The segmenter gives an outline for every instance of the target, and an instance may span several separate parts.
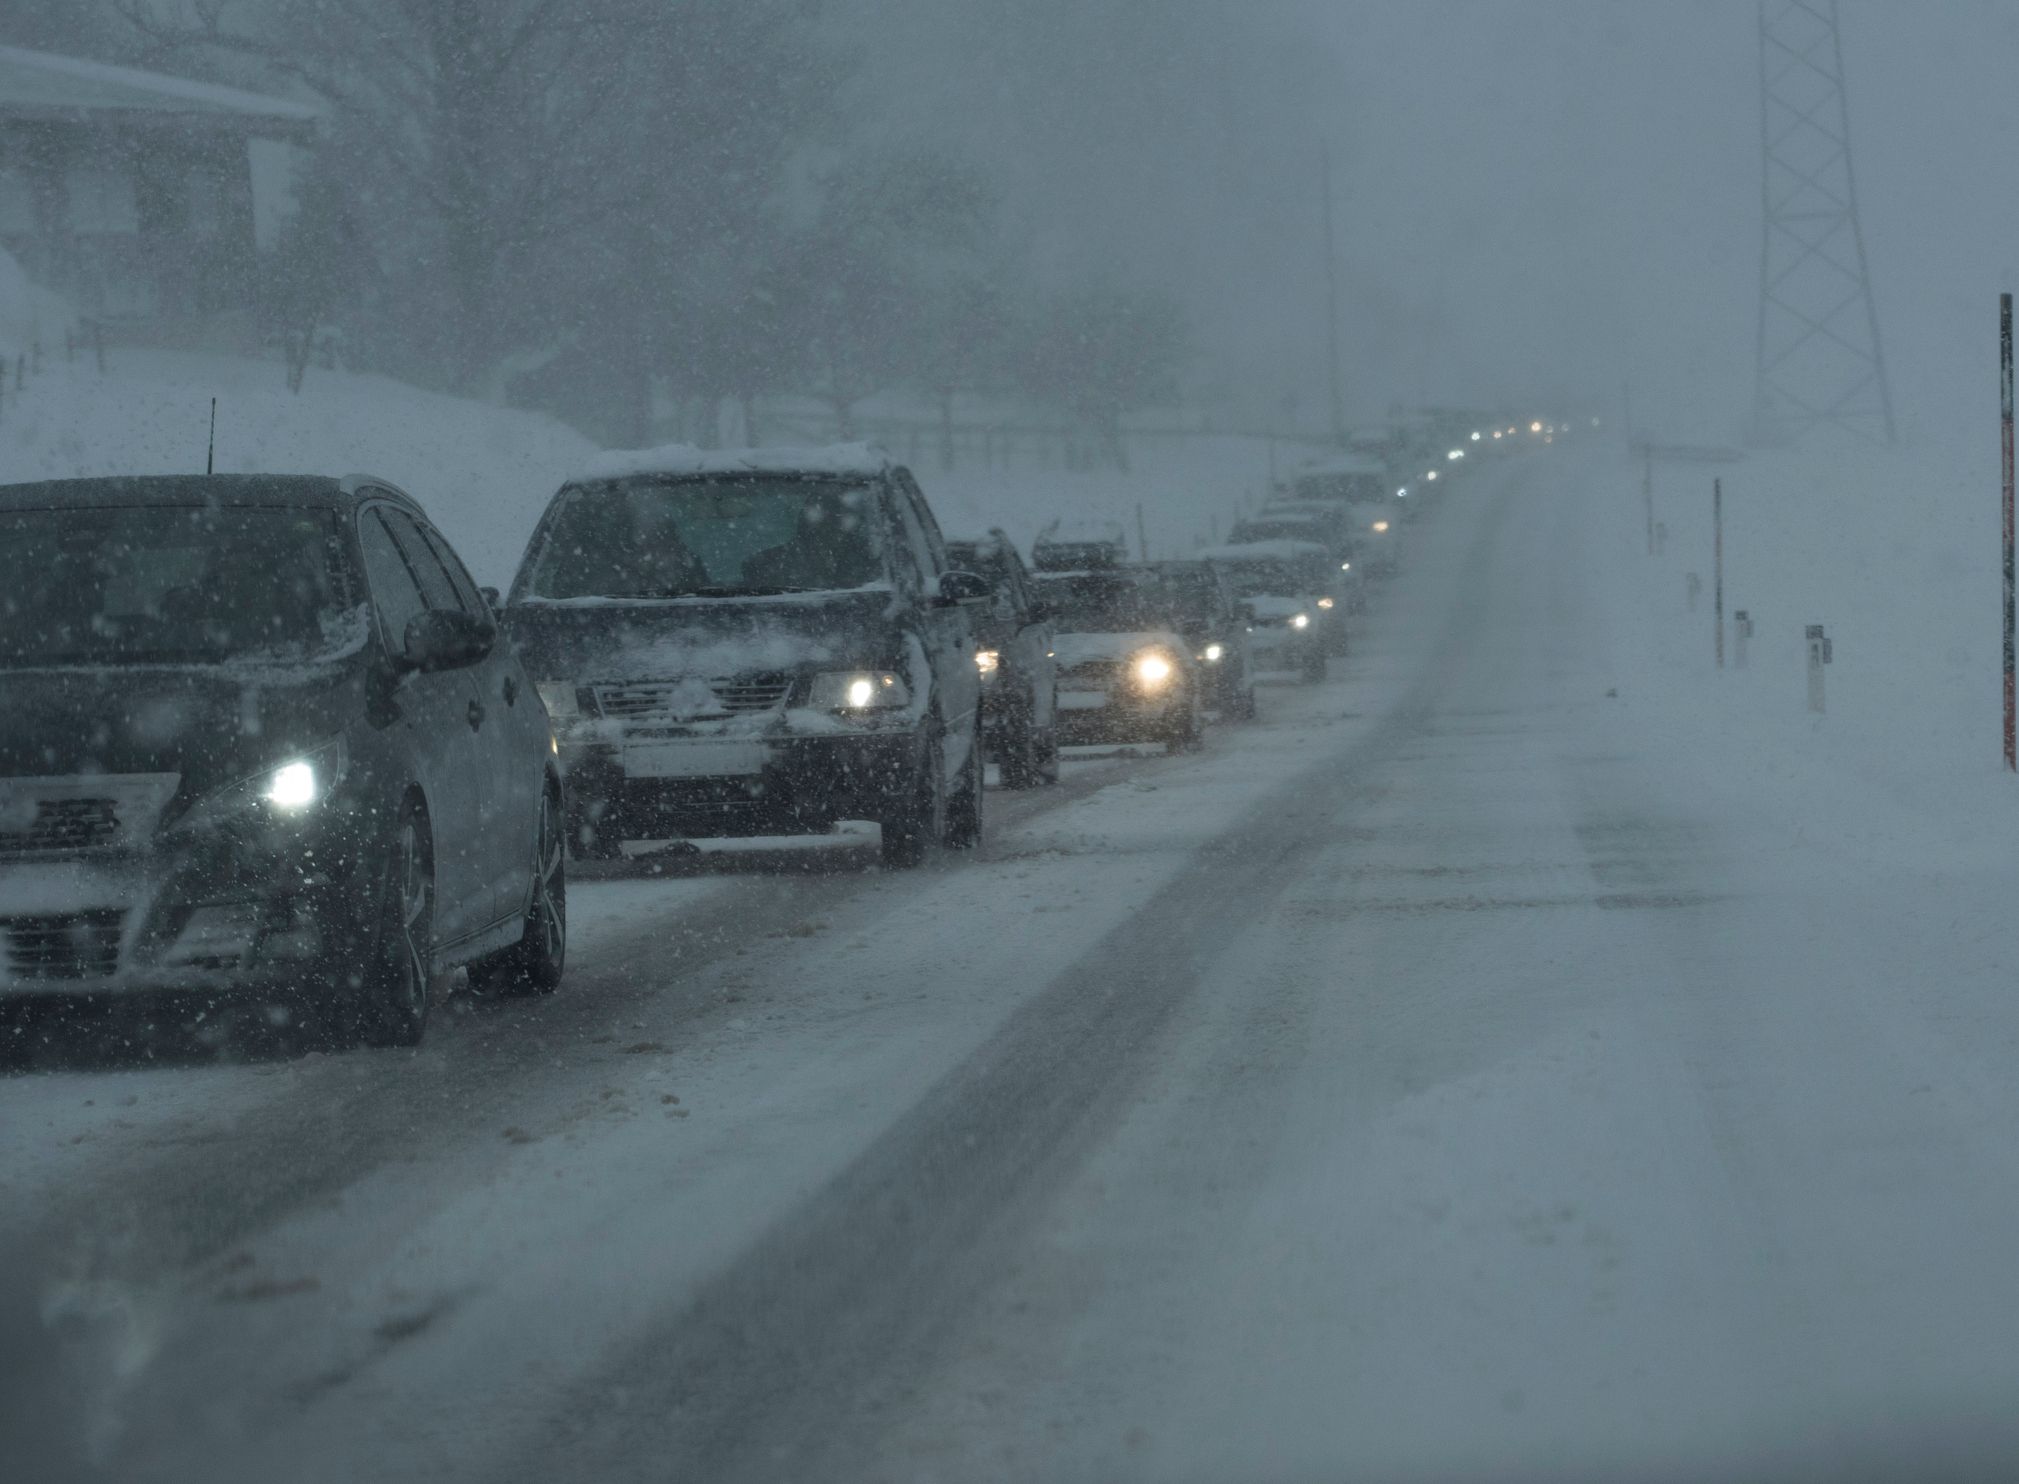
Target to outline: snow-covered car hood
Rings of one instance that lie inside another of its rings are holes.
[[[1128,658],[1146,647],[1160,646],[1182,655],[1189,652],[1184,640],[1167,630],[1121,633],[1061,633],[1054,636],[1053,649],[1061,669],[1092,660],[1119,660]]]
[[[286,684],[266,684],[257,676],[222,666],[130,666],[6,671],[0,681],[8,701],[0,722],[0,777],[45,777],[83,774],[180,775],[176,798],[184,803],[253,774],[282,756],[326,742],[361,710],[366,669],[361,661],[292,672]]]
[[[886,589],[863,589],[825,594],[796,594],[770,598],[515,603],[506,609],[502,625],[535,678],[592,681],[667,680],[801,672],[859,665],[895,665],[905,653],[901,633],[893,614],[894,594]]]

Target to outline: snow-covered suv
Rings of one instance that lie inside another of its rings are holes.
[[[686,446],[601,456],[558,491],[535,531],[510,590],[503,622],[535,675],[555,725],[569,785],[569,837],[579,854],[613,857],[624,841],[821,833],[843,819],[879,822],[885,864],[914,865],[934,846],[973,847],[982,835],[983,780],[974,612],[991,594],[982,577],[950,567],[940,531],[912,476],[876,448],[852,445],[814,450],[764,449],[708,454]]]

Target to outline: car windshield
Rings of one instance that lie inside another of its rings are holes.
[[[710,478],[641,478],[569,486],[559,495],[524,586],[525,596],[548,600],[588,598],[655,599],[700,596],[749,596],[856,589],[884,582],[883,539],[875,493],[869,485],[828,479],[738,476]]]
[[[1324,524],[1304,519],[1260,519],[1238,523],[1231,531],[1229,539],[1235,542],[1257,542],[1273,540],[1298,540],[1322,542],[1326,534]]]
[[[260,506],[159,507],[137,506],[0,511],[0,665],[19,667],[90,664],[216,663],[253,658],[277,662],[326,658],[357,639],[358,626],[334,511]]]
[[[1216,613],[1217,586],[1208,572],[1179,570],[1160,573],[1159,587],[1164,602],[1174,618],[1187,626],[1208,622]]]
[[[1063,632],[1096,633],[1138,632],[1158,627],[1162,621],[1150,596],[1135,577],[1116,574],[1076,573],[1044,576],[1037,579],[1038,595],[1054,609],[1056,627]]]
[[[1388,482],[1383,475],[1371,473],[1315,473],[1298,476],[1292,483],[1292,491],[1297,498],[1345,502],[1377,501],[1386,494]]]
[[[1308,564],[1282,559],[1272,558],[1232,561],[1224,564],[1231,584],[1237,596],[1244,598],[1260,596],[1301,596],[1317,590]]]

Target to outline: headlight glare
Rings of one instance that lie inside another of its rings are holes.
[[[1317,599],[1317,606],[1323,610],[1331,610],[1335,605],[1335,600],[1328,596]]]
[[[1209,643],[1202,652],[1202,659],[1208,662],[1218,662],[1224,657],[1224,647],[1218,643]]]
[[[1290,626],[1295,629],[1302,630],[1308,628],[1311,621],[1307,613],[1299,612],[1290,619]]]
[[[1175,668],[1169,657],[1160,651],[1151,650],[1138,654],[1133,662],[1132,671],[1136,680],[1143,688],[1151,690],[1160,689],[1169,682],[1175,672]]]
[[[977,667],[984,680],[993,679],[1000,668],[1000,656],[997,650],[978,650],[975,656]]]
[[[314,803],[320,794],[320,783],[313,764],[305,760],[297,760],[282,765],[268,776],[261,790],[262,797],[277,808],[289,812],[299,811]]]
[[[808,704],[812,709],[851,713],[862,713],[902,708],[910,703],[909,690],[902,678],[894,673],[882,671],[853,671],[820,674],[813,677],[809,691]]]

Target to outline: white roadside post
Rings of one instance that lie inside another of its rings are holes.
[[[1748,641],[1753,635],[1753,624],[1748,610],[1736,610],[1734,616],[1734,668],[1745,669],[1748,664]]]
[[[1825,698],[1824,667],[1833,661],[1832,641],[1826,636],[1824,626],[1819,624],[1806,625],[1808,665],[1808,704],[1810,712],[1820,714],[1826,710]]]

